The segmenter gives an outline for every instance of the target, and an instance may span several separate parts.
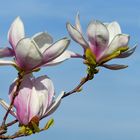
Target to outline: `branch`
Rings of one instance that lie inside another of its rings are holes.
[[[6,128],[18,122],[17,118],[16,120],[10,122],[6,124],[5,123],[5,127],[3,126],[0,127],[0,135],[4,134],[8,131],[4,128]]]
[[[79,84],[72,90],[64,94],[62,98],[64,98],[72,94],[80,91],[82,86],[88,81],[91,80],[91,77],[88,73],[87,76],[83,78]]]
[[[13,95],[13,97],[9,107],[3,119],[2,126],[2,127],[6,129],[6,125],[5,125],[7,117],[8,117],[8,113],[9,114],[11,109],[12,109],[14,102],[15,99],[18,94],[21,83],[24,75],[20,73],[18,73],[17,85],[16,90]]]

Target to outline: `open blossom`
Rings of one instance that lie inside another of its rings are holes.
[[[136,46],[130,49],[129,49],[128,45],[129,39],[130,38],[129,35],[123,34],[122,35],[121,30],[119,24],[116,22],[107,23],[103,23],[99,21],[92,20],[89,24],[87,28],[87,33],[88,41],[83,37],[82,33],[82,29],[80,23],[79,16],[77,13],[75,26],[73,26],[69,23],[67,23],[67,29],[69,33],[73,40],[80,44],[83,47],[84,51],[84,55],[86,60],[89,61],[93,60],[91,61],[93,62],[88,62],[93,64],[96,66],[103,66],[107,68],[115,70],[120,69],[127,67],[128,66],[115,64],[109,65],[104,63],[114,58],[124,58],[129,56],[135,51],[136,47]]]
[[[21,84],[18,94],[15,99],[14,102],[14,106],[16,110],[16,112],[12,111],[10,113],[16,117],[20,123],[24,125],[28,125],[31,120],[35,117],[36,117],[39,119],[43,118],[49,115],[55,111],[59,105],[61,101],[61,97],[62,97],[64,93],[61,93],[55,100],[54,97],[54,93],[55,95],[54,88],[52,81],[46,76],[42,76],[37,78],[35,78],[29,75],[28,75],[26,76],[25,76]],[[14,81],[12,85],[10,86],[9,95],[11,101],[12,99],[14,91],[15,93],[16,87],[16,81]],[[8,106],[2,99],[0,102],[7,110]]]
[[[54,65],[59,63],[71,57],[74,53],[66,50],[70,42],[70,40],[66,38],[63,38],[59,40],[54,43],[52,38],[49,34],[45,32],[41,32],[34,35],[33,37],[29,38],[28,38],[25,36],[24,27],[23,23],[19,17],[15,19],[10,28],[8,34],[8,38],[10,45],[11,43],[12,48],[8,48],[8,47],[1,49],[0,50],[0,58],[5,57],[13,57],[14,55],[14,60],[12,61],[4,60],[0,60],[0,65],[13,65],[17,67],[22,70],[27,71],[31,71],[35,69],[42,67],[40,66]]]

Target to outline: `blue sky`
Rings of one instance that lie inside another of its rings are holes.
[[[140,91],[140,81],[139,77],[140,65],[139,67],[140,59],[140,49],[138,47],[134,55],[124,60],[115,60],[112,62],[117,62],[123,64],[128,64],[129,68],[119,71],[112,71],[101,68],[100,73],[96,75],[94,79],[84,86],[83,92],[65,99],[63,101],[60,107],[52,116],[55,120],[55,125],[45,132],[24,138],[19,138],[22,140],[26,139],[27,140],[32,139],[36,140],[41,139],[46,139],[53,140],[53,139],[68,140],[140,140]],[[88,24],[91,19],[97,19],[106,22],[117,21],[120,23],[123,32],[128,34],[131,36],[130,47],[137,43],[139,47],[140,41],[140,0],[108,0],[107,2],[102,0],[88,0],[84,1],[76,0],[67,1],[63,0],[59,1],[55,0],[45,1],[47,0],[26,0],[22,1],[12,0],[3,0],[0,5],[0,45],[1,47],[9,45],[7,39],[7,33],[10,25],[17,16],[21,17],[24,23],[27,36],[31,36],[36,33],[42,31],[48,31],[53,36],[55,41],[65,36],[69,37],[65,27],[67,20],[74,24],[75,15],[79,10],[82,26],[85,31]],[[54,82],[57,96],[62,90],[69,91],[85,74],[86,67],[83,65],[81,60],[70,60],[58,66],[45,68],[40,71],[37,75],[47,74]],[[9,86],[10,84],[16,76],[16,71],[10,67],[0,67],[0,97],[9,102],[7,95]],[[69,49],[78,52],[82,52],[80,46],[72,41],[70,45]],[[0,119],[2,120],[4,110],[1,107],[0,112]],[[47,117],[41,124],[42,125],[47,121]],[[10,133],[16,128],[14,126]],[[9,117],[9,121],[13,118]]]

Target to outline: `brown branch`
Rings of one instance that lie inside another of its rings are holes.
[[[16,120],[13,121],[6,124],[4,125],[7,127],[8,127],[18,122],[17,118]]]
[[[88,81],[91,80],[91,77],[88,73],[87,76],[83,78],[79,84],[72,90],[64,94],[62,98],[64,98],[72,94],[80,91],[82,86]]]
[[[10,136],[9,134],[9,136],[1,135],[0,134],[0,139],[12,139],[26,136],[29,136],[31,134],[23,134],[18,132]],[[43,128],[39,130],[41,131],[39,132],[45,131],[47,130]],[[33,134],[35,134],[34,132]]]
[[[17,118],[16,120],[10,122],[6,124],[5,123],[5,127],[3,126],[0,127],[0,135],[4,134],[8,131],[4,128],[6,128],[18,122]]]
[[[25,136],[27,135],[20,134],[16,135],[18,134],[15,134],[10,136],[0,135],[0,139],[12,139]]]
[[[9,107],[3,119],[2,126],[2,127],[6,129],[6,125],[5,125],[7,117],[8,117],[8,113],[9,114],[11,109],[12,109],[14,102],[15,99],[18,94],[21,83],[24,75],[20,73],[18,73],[17,85],[16,90],[13,95],[13,97]]]

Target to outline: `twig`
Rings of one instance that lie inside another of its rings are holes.
[[[10,136],[9,134],[9,136],[1,135],[0,134],[0,139],[12,139],[26,136],[29,136],[31,134],[22,134],[17,132],[17,133],[14,134]],[[43,128],[39,130],[41,131],[40,132],[47,130]],[[34,134],[34,133],[33,132],[33,134]]]
[[[0,129],[0,135],[5,134],[7,131],[4,129],[18,122],[17,118],[16,120],[10,122],[6,124],[5,123],[5,127],[1,126]]]
[[[6,124],[6,120],[11,109],[12,109],[14,102],[15,99],[18,94],[19,89],[24,75],[23,75],[20,73],[18,73],[17,85],[16,90],[13,95],[13,97],[9,107],[3,119],[2,126],[5,127],[6,127],[5,122]]]
[[[90,75],[88,73],[87,76],[83,78],[79,84],[72,90],[66,93],[61,97],[64,98],[74,93],[79,92],[80,88],[88,81],[91,80]]]
[[[18,122],[17,118],[16,120],[13,121],[6,124],[4,125],[7,127],[8,127]]]
[[[20,134],[20,135],[15,134],[10,136],[0,135],[0,139],[12,139],[25,136],[27,135]]]

